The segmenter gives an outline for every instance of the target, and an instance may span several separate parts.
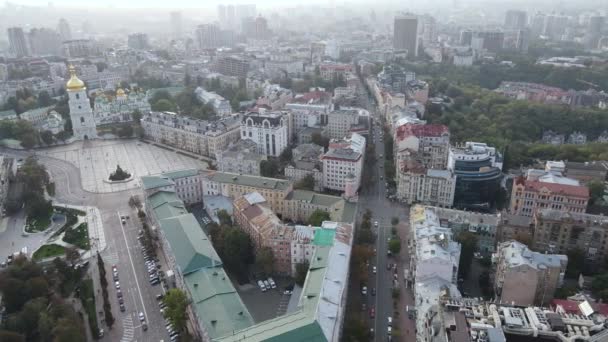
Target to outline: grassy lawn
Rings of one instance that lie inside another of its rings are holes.
[[[36,261],[44,259],[51,257],[60,256],[64,254],[65,254],[65,248],[62,246],[54,244],[49,244],[51,245],[44,245],[33,254],[33,260],[37,260]]]
[[[49,227],[51,223],[51,218],[53,213],[52,210],[49,214],[42,217],[33,218],[29,217],[27,218],[25,230],[26,232],[31,233],[41,232],[48,228]]]
[[[93,283],[92,279],[86,279],[81,283],[80,292],[80,297],[82,305],[87,313],[89,326],[93,337],[98,336],[99,330],[97,323],[97,318],[96,316],[97,312],[95,304],[94,292]]]
[[[66,242],[76,246],[81,249],[86,250],[90,250],[89,236],[88,234],[87,223],[82,223],[74,228],[66,230],[63,239]]]

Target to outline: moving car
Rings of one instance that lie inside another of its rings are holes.
[[[138,316],[140,321],[142,322],[145,321],[145,317],[143,313],[144,312],[139,312]]]
[[[362,295],[367,295],[367,287],[365,286],[363,286],[361,291]]]

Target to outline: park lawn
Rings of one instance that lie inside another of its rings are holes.
[[[49,214],[43,217],[39,217],[35,219],[30,217],[27,218],[25,230],[26,232],[31,233],[41,232],[47,229],[51,224],[51,218],[54,212],[50,211]]]
[[[41,246],[36,252],[35,251],[32,258],[37,261],[52,257],[60,256],[64,254],[65,254],[65,248],[62,246],[55,244],[48,244],[50,245],[45,245]]]
[[[87,224],[83,222],[75,228],[67,229],[62,240],[66,242],[76,246],[81,249],[85,250],[89,250],[90,248],[89,238]]]

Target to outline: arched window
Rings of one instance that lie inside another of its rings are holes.
[[[81,117],[80,120],[81,123],[84,123],[85,121],[84,117]]]
[[[75,95],[76,99],[79,99],[79,93],[76,93]]]

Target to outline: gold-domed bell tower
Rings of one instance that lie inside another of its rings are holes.
[[[66,88],[69,99],[69,106],[74,138],[77,140],[97,139],[97,131],[93,113],[88,96],[87,97],[86,88],[84,82],[77,77],[75,69],[73,65],[69,65],[70,78],[66,84]]]

